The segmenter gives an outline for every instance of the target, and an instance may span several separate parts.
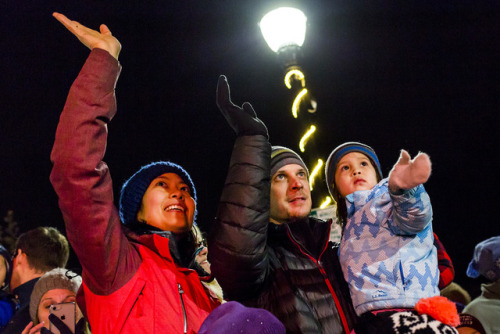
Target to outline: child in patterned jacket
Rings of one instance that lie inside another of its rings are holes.
[[[349,286],[353,304],[358,315],[413,309],[417,301],[423,298],[439,295],[439,274],[436,249],[433,244],[432,217],[432,209],[429,197],[423,186],[430,176],[431,164],[428,154],[420,153],[412,160],[407,152],[402,150],[398,161],[391,171],[388,178],[383,179],[379,161],[375,151],[367,145],[356,142],[348,142],[339,146],[332,151],[326,164],[326,180],[330,192],[337,202],[337,214],[339,221],[343,226],[343,234],[339,251],[339,256],[345,278]]]

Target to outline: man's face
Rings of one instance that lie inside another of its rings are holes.
[[[335,184],[341,196],[345,198],[348,195],[356,191],[372,189],[377,183],[377,174],[369,158],[364,154],[357,152],[351,152],[342,157],[337,166],[335,174]]]
[[[138,213],[137,218],[139,222],[144,222],[165,231],[170,231],[175,233],[188,232],[192,227],[196,205],[194,200],[191,196],[191,190],[178,174],[172,173],[165,173],[152,181],[145,193],[143,197],[141,207]]]
[[[282,167],[272,176],[271,183],[270,208],[270,218],[271,222],[278,224],[284,223],[291,219],[301,219],[306,217],[310,214],[312,203],[310,192],[310,186],[306,170],[301,166],[297,164],[290,164]]]

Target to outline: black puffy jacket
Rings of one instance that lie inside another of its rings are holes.
[[[270,162],[271,148],[266,137],[258,136],[241,136],[236,140],[216,219],[209,235],[209,259],[213,273],[222,287],[226,299],[238,301],[248,306],[267,309],[283,322],[289,333],[350,333],[356,318],[351,302],[348,288],[344,280],[337,255],[337,246],[328,241],[331,223],[312,218],[305,221],[279,225],[269,223],[270,189]]]

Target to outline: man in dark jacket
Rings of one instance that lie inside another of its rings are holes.
[[[310,217],[311,201],[308,170],[300,157],[290,149],[269,145],[267,128],[257,117],[251,105],[245,102],[241,108],[231,102],[226,77],[220,76],[217,90],[217,103],[224,116],[237,135],[226,180],[214,225],[209,236],[209,258],[212,270],[223,289],[225,298],[238,301],[248,306],[264,308],[276,315],[284,324],[289,333],[350,333],[356,318],[352,307],[348,289],[343,277],[337,255],[337,245],[329,241],[330,223]]]
[[[50,270],[59,267],[64,268],[69,258],[69,244],[65,236],[53,227],[38,227],[21,234],[16,244],[16,250],[12,261],[13,265],[10,281],[10,288],[20,306],[1,333],[21,333],[31,320],[29,310],[30,299],[34,286],[40,277]]]

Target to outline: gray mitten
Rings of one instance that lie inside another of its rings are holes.
[[[413,160],[410,160],[410,156],[407,151],[401,149],[401,153],[399,159],[389,174],[389,189],[394,193],[395,193],[401,190],[408,190],[426,182],[430,176],[431,172],[431,162],[429,156],[425,153],[420,152]]]
[[[216,101],[217,105],[228,123],[233,129],[238,136],[253,135],[263,135],[268,137],[268,132],[264,123],[259,119],[250,103],[246,102],[240,107],[236,106],[231,100],[230,95],[230,91],[227,79],[224,75],[220,75],[218,82]]]

